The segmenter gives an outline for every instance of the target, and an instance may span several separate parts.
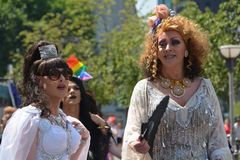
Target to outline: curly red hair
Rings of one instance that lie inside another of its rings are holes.
[[[167,19],[163,19],[160,25],[158,26],[155,34],[149,33],[146,36],[146,40],[145,49],[142,55],[141,54],[140,62],[143,68],[146,77],[157,78],[161,72],[161,61],[157,58],[158,46],[158,41],[157,37],[164,32],[171,31],[175,31],[179,33],[182,37],[186,45],[187,49],[190,55],[184,59],[184,76],[192,79],[193,78],[199,76],[203,70],[202,66],[205,59],[208,53],[209,49],[209,42],[206,33],[202,31],[202,30],[197,24],[183,16],[175,16],[173,17],[168,17]]]

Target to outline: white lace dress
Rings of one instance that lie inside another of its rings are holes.
[[[153,159],[156,160],[208,160],[206,159],[215,160],[231,160],[231,154],[228,145],[225,131],[224,130],[222,116],[218,100],[212,85],[209,80],[202,78],[200,86],[184,107],[181,106],[170,98],[168,107],[162,119],[157,131],[153,146]],[[141,125],[143,122],[147,122],[148,118],[152,115],[153,111],[165,95],[156,88],[151,82],[145,79],[137,83],[132,94],[124,136],[122,151],[122,160],[131,160],[144,159],[144,157],[149,157],[149,155],[144,155],[136,153],[132,147],[131,142],[135,141],[139,136],[141,129]]]
[[[49,120],[44,118],[40,118],[40,110],[33,106],[28,106],[23,108],[16,111],[8,122],[3,134],[2,143],[0,147],[0,160],[26,160],[30,152],[33,151],[32,145],[37,138],[36,154],[35,159],[38,160],[69,160],[71,155],[76,152],[79,147],[81,141],[81,137],[75,128],[73,128],[70,122],[72,118],[64,115],[67,121],[66,129],[57,125],[52,124]],[[87,155],[90,143],[90,137],[82,150],[80,155],[77,159],[82,160],[87,159]]]

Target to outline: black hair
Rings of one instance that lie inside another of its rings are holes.
[[[94,123],[91,119],[89,112],[96,114],[101,115],[101,113],[98,107],[94,98],[90,93],[85,90],[84,86],[83,81],[75,77],[73,77],[69,80],[73,82],[79,87],[81,95],[81,100],[79,105],[80,109],[79,119],[83,124],[89,131],[91,136],[91,141],[89,150],[92,154],[88,156],[88,160],[104,160],[104,157],[106,157],[109,149],[109,145],[111,134],[111,132],[108,132],[105,136],[98,127],[98,125]]]

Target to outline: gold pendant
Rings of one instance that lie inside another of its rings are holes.
[[[177,98],[180,98],[184,96],[185,92],[185,88],[190,87],[192,82],[191,80],[187,78],[183,78],[182,80],[172,80],[165,78],[164,78],[161,76],[159,76],[160,82],[160,84],[163,88],[171,90],[170,91],[171,95]]]
[[[185,92],[185,90],[179,85],[175,85],[177,86],[173,86],[173,87],[170,91],[173,96],[177,98],[180,98],[184,96]]]

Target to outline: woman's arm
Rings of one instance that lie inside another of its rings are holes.
[[[119,158],[121,158],[121,154],[122,150],[119,146],[118,147],[112,138],[110,140],[109,148],[109,152],[115,156]]]
[[[39,118],[39,113],[35,112],[30,112],[34,110],[32,110],[28,108],[18,109],[13,115],[8,122],[5,129],[4,130],[2,139],[2,143],[0,149],[0,159],[19,159],[24,160],[28,158],[29,155],[30,157],[30,152],[31,148],[35,142],[37,132],[38,128]],[[32,156],[35,157],[34,153]]]
[[[86,160],[87,158],[89,148],[90,144],[90,136],[85,140],[81,140],[81,142],[78,149],[77,150],[74,154],[72,154],[70,159],[73,160]]]
[[[77,119],[73,117],[69,116],[67,116],[67,118],[72,124],[74,128],[78,131],[81,136],[81,141],[79,146],[77,150],[74,154],[72,154],[70,159],[73,160],[86,160],[87,158],[88,152],[90,145],[90,134],[86,127]]]
[[[146,111],[148,106],[147,105],[147,100],[146,96],[147,92],[146,93],[147,85],[147,79],[144,80],[140,81],[139,81],[134,88],[131,98],[130,104],[128,112],[127,121],[124,133],[122,149],[122,159],[125,160],[137,159],[143,156],[144,155],[140,153],[145,153],[149,150],[145,141],[139,141],[138,139],[140,135],[141,131],[141,127],[142,123],[147,121],[147,113]]]
[[[27,160],[31,160],[36,159],[37,149],[38,139],[38,135],[39,131],[37,131],[37,132],[32,145],[31,148],[31,149],[27,158]]]
[[[110,130],[110,126],[107,124],[105,120],[98,115],[96,114],[89,113],[92,121],[97,125],[100,126],[98,128],[100,129],[103,135],[107,135],[109,130]]]
[[[217,96],[213,87],[210,81],[208,79],[207,83],[208,87],[209,101],[209,106],[214,108],[211,108],[213,113],[211,120],[213,121],[213,125],[211,127],[210,131],[210,135],[208,145],[208,151],[210,155],[211,160],[231,160],[232,158],[230,150],[228,144],[225,129],[224,131],[224,126],[223,122],[222,115],[219,102]]]

